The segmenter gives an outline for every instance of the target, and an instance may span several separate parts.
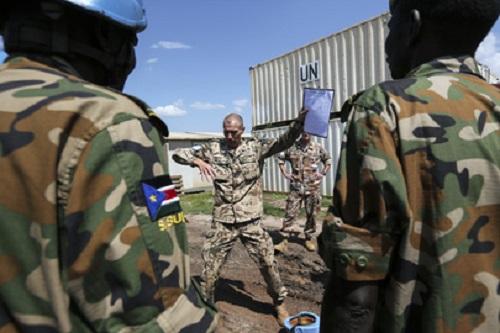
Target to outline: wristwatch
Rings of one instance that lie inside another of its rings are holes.
[[[321,171],[320,173],[324,176],[325,176],[327,172],[325,171]]]

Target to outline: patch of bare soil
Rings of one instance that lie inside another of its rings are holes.
[[[220,312],[220,320],[216,333],[241,333],[252,332],[267,333],[286,332],[285,328],[280,328],[274,316],[272,302],[267,293],[267,287],[256,265],[246,251],[241,242],[237,242],[228,257],[223,267],[215,294],[216,305]],[[290,240],[287,253],[276,253],[282,280],[288,290],[289,296],[284,300],[290,315],[296,315],[302,311],[310,311],[319,315],[324,288],[327,282],[329,272],[317,252],[310,252],[305,249],[303,234]],[[201,256],[201,251],[205,238],[205,234],[210,228],[211,215],[186,215],[188,222],[187,227],[190,244],[191,272],[195,279],[199,279],[203,263]],[[266,216],[263,221],[275,244],[281,240],[278,231],[281,226],[281,219]],[[318,234],[321,226],[318,221]],[[306,221],[299,221],[300,226]]]

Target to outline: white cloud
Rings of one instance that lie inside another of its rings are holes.
[[[226,105],[220,104],[204,102],[201,102],[197,101],[197,102],[190,104],[190,107],[194,109],[201,110],[207,110],[224,109]]]
[[[234,100],[233,103],[234,108],[235,112],[241,114],[243,111],[243,107],[244,107],[248,104],[248,100],[246,99],[241,99],[237,100]]]
[[[170,105],[156,107],[154,110],[160,117],[164,116],[165,117],[180,117],[184,116],[188,113],[187,112],[183,107],[183,100],[177,100],[177,101]]]
[[[248,100],[244,99],[239,99],[241,100],[234,100],[233,103],[236,107],[243,107],[247,105],[248,104]]]
[[[158,62],[158,58],[151,58],[147,60],[147,63],[150,64],[156,63]]]
[[[156,48],[173,49],[188,49],[192,47],[190,46],[182,43],[176,42],[160,41],[152,45],[152,48]]]
[[[490,68],[491,73],[498,76],[500,75],[500,48],[497,41],[497,37],[494,33],[490,32],[480,45],[477,51],[475,56],[480,63],[486,65]]]

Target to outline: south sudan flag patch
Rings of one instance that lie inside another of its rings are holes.
[[[167,174],[147,180],[142,180],[141,185],[151,219],[155,221],[163,217],[182,211],[177,193],[169,175]]]

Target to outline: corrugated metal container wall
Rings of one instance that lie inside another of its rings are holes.
[[[324,38],[276,58],[250,68],[253,114],[253,134],[258,137],[276,138],[287,129],[282,122],[294,119],[302,106],[303,88],[311,88],[335,89],[335,94],[332,112],[339,112],[343,103],[350,96],[382,81],[390,79],[390,74],[385,59],[384,43],[388,28],[389,13],[385,13],[366,21]],[[323,195],[332,196],[337,163],[339,155],[343,131],[343,126],[339,121],[331,120],[329,126],[327,139],[313,137],[313,140],[320,143],[331,153],[333,161],[332,169],[322,183],[321,191]],[[282,176],[274,157],[266,161],[263,173],[263,185],[265,191],[288,192],[288,181]],[[301,67],[308,64],[317,65],[318,72],[315,80],[303,80]]]
[[[253,112],[253,127],[265,125],[273,127],[273,123],[294,119],[302,105],[303,90],[305,87],[331,89],[335,89],[333,112],[340,111],[343,102],[350,96],[370,86],[390,78],[389,71],[385,61],[384,42],[388,31],[387,24],[389,17],[388,12],[352,27],[319,40],[278,57],[250,68]],[[301,71],[301,66],[317,63],[319,73],[315,73],[318,79],[304,82]]]
[[[312,140],[321,144],[331,154],[333,159],[331,168],[321,183],[321,192],[323,196],[333,196],[333,186],[339,153],[340,153],[340,144],[342,139],[343,129],[343,124],[339,121],[333,121],[329,123],[328,134],[328,138],[321,138],[312,136]],[[266,159],[263,174],[263,186],[265,191],[278,192],[289,192],[289,181],[284,178],[279,168],[275,154],[275,156]],[[289,127],[278,127],[280,128],[267,129],[254,132],[255,136],[259,138],[276,138],[287,130]],[[286,162],[287,171],[290,171],[290,167],[288,162]]]
[[[479,63],[479,69],[480,73],[483,77],[488,83],[495,84],[499,83],[499,78],[493,73],[491,71],[489,67],[489,66]]]

